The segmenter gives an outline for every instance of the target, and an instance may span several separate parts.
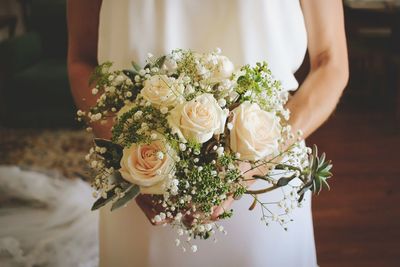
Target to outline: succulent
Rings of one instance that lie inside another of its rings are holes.
[[[313,145],[312,152],[309,157],[309,164],[307,169],[302,173],[303,177],[304,185],[298,192],[299,196],[300,196],[299,201],[300,201],[304,198],[304,194],[307,190],[311,190],[315,194],[319,194],[325,186],[329,191],[330,187],[327,180],[332,177],[332,173],[330,171],[332,167],[331,161],[326,161],[326,156],[323,152],[321,156],[318,156],[318,150],[316,145]]]

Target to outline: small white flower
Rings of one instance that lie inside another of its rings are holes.
[[[164,157],[164,153],[162,151],[158,151],[156,154],[156,157],[160,160],[162,160]]]
[[[91,163],[91,167],[94,168],[96,168],[98,164],[99,163],[95,160],[94,159]]]
[[[205,226],[201,225],[198,227],[198,231],[200,232],[204,232],[205,230]]]
[[[221,224],[219,227],[218,225],[218,229],[220,232],[224,231],[224,228]]]
[[[118,75],[115,80],[118,84],[123,82],[125,79],[126,78],[122,75]]]
[[[181,151],[185,151],[187,147],[186,146],[184,143],[180,143],[179,146],[179,147]]]
[[[192,245],[191,248],[191,250],[194,254],[196,252],[198,248],[197,247],[196,245]]]
[[[146,71],[143,69],[139,71],[139,75],[141,76],[145,76],[146,75]]]
[[[166,216],[166,214],[162,212],[159,214],[161,219],[164,220],[165,220]]]
[[[180,240],[179,239],[175,239],[175,245],[178,246],[180,245]]]
[[[92,94],[95,95],[98,93],[98,89],[97,88],[93,88],[92,90]]]
[[[114,80],[114,76],[113,75],[109,75],[108,78],[109,81],[113,81]]]
[[[195,90],[192,85],[190,85],[190,84],[186,86],[185,89],[186,94],[190,94],[195,92]]]
[[[233,126],[234,125],[230,122],[228,123],[227,124],[227,128],[230,130],[232,130]]]
[[[223,98],[222,98],[218,100],[218,103],[220,107],[224,107],[226,104],[226,100]]]
[[[216,152],[218,156],[219,157],[223,156],[224,152],[224,147],[218,147],[218,150],[217,148]]]
[[[162,219],[160,215],[156,215],[154,218],[154,220],[157,224],[158,223],[162,221]]]
[[[180,221],[181,220],[183,215],[181,214],[183,213],[177,213],[175,217],[175,220]],[[175,209],[175,207],[171,207],[171,210],[174,211]],[[182,234],[181,235],[183,234],[183,230],[181,229],[179,230],[182,230]]]
[[[164,114],[168,113],[168,111],[169,111],[167,107],[161,107],[160,110],[161,113]]]
[[[141,125],[141,127],[143,130],[147,130],[149,127],[147,123],[143,122]]]
[[[157,134],[156,133],[152,133],[150,136],[150,137],[152,140],[156,140],[157,138]]]
[[[207,224],[205,225],[206,231],[211,231],[212,229],[212,225],[211,224]]]
[[[133,83],[131,79],[127,78],[125,82],[127,84],[125,85],[131,86],[129,85],[133,85]]]

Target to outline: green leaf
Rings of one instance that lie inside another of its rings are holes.
[[[141,69],[141,68],[139,64],[134,61],[132,61],[131,64],[135,71],[136,70],[138,73]]]
[[[155,67],[160,68],[163,66],[166,59],[166,56],[165,55],[157,59],[155,63],[154,64]]]
[[[125,195],[121,198],[115,201],[112,206],[111,209],[111,211],[113,211],[123,206],[138,195],[139,195],[140,191],[140,187],[137,185],[133,185],[127,189],[124,193]]]
[[[122,72],[133,81],[134,81],[135,76],[139,74],[136,70],[123,70]]]
[[[122,177],[119,171],[115,171],[109,176],[108,180],[113,180],[112,183],[118,185],[106,192],[106,198],[101,197],[96,200],[91,209],[93,211],[98,209],[102,207],[111,201],[116,197],[115,189],[119,187],[122,191],[127,189],[131,184],[126,182]]]
[[[98,209],[102,207],[108,203],[109,202],[113,200],[115,196],[115,190],[114,192],[115,187],[107,192],[107,197],[105,198],[101,197],[96,200],[93,205],[91,209],[93,211]]]
[[[123,153],[123,147],[117,144],[116,144],[109,140],[99,138],[95,138],[94,141],[95,145],[101,147],[105,147],[107,151],[103,154],[99,155],[103,156],[106,161],[106,167],[112,167],[116,169],[120,169],[120,161],[122,157]]]
[[[285,186],[292,180],[298,176],[295,175],[293,175],[289,177],[283,177],[278,180],[277,185],[277,186],[282,187],[280,186]]]

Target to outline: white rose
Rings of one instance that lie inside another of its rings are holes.
[[[279,147],[278,145],[278,141],[281,136],[281,127],[279,119],[275,114],[262,110],[258,104],[246,101],[233,110],[233,117],[232,124],[233,126],[230,133],[230,146],[232,151],[240,153],[240,159],[254,161],[266,158],[266,157],[277,153]]]
[[[120,172],[123,178],[129,182],[140,186],[141,193],[146,194],[164,194],[163,185],[169,174],[173,174],[174,168],[174,161],[173,156],[177,153],[172,149],[167,147],[163,141],[159,139],[154,141],[150,144],[133,144],[129,147],[123,149],[123,156],[120,163],[121,167]],[[163,156],[161,157],[161,152]]]
[[[215,82],[219,82],[225,79],[229,79],[235,70],[234,65],[227,57],[223,56],[218,56],[217,59],[217,64],[215,70],[213,71],[211,80],[213,80]]]
[[[180,80],[175,78],[164,75],[154,75],[144,82],[144,86],[141,92],[142,97],[153,104],[157,106],[168,106],[170,107],[176,105],[182,97],[184,91],[184,87]]]
[[[167,118],[170,126],[174,132],[175,132],[186,142],[187,139],[196,141],[200,143],[203,143],[211,139],[214,134],[219,134],[223,133],[225,124],[229,111],[226,109],[222,109],[212,94],[203,94],[188,102],[178,105],[171,111]]]

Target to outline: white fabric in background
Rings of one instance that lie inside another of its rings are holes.
[[[71,180],[52,174],[47,174],[26,170],[22,170],[18,167],[10,166],[0,166],[0,267],[31,267],[35,266],[80,267],[91,267],[98,266],[98,212],[91,212],[90,207],[93,200],[91,186],[79,179]]]
[[[144,65],[147,53],[158,55],[165,54],[176,48],[189,49],[199,52],[209,52],[218,47],[222,49],[223,54],[229,57],[236,65],[253,64],[258,61],[267,60],[276,78],[282,82],[284,87],[289,90],[297,90],[298,84],[293,74],[302,63],[307,45],[306,30],[299,0],[121,0],[115,1],[103,0],[101,11],[99,32],[98,55],[99,62],[112,61],[116,68],[130,68],[132,59]]]
[[[285,89],[294,91],[299,86],[293,74],[303,61],[307,45],[307,39],[303,16],[299,0],[121,0],[115,1],[103,0],[100,19],[98,54],[99,62],[112,61],[116,68],[128,68],[132,59],[143,65],[147,54],[161,55],[178,48],[190,49],[200,52],[208,52],[218,47],[222,49],[223,54],[231,58],[236,65],[253,64],[258,61],[268,60],[275,77],[282,82]],[[228,232],[228,236],[221,236],[216,244],[207,240],[199,243],[199,250],[194,254],[188,252],[184,253],[173,245],[176,234],[168,227],[152,227],[134,202],[130,203],[127,207],[110,213],[106,207],[100,211],[100,252],[101,266],[123,266],[202,267],[226,266],[233,267],[316,267],[316,258],[311,211],[311,196],[307,194],[304,207],[295,211],[292,216],[294,220],[287,233],[277,223],[267,227],[260,221],[260,210],[250,212],[247,210],[251,202],[250,196],[234,203],[235,214],[232,219],[221,222]],[[267,202],[282,199],[282,192],[277,191],[262,198]]]

